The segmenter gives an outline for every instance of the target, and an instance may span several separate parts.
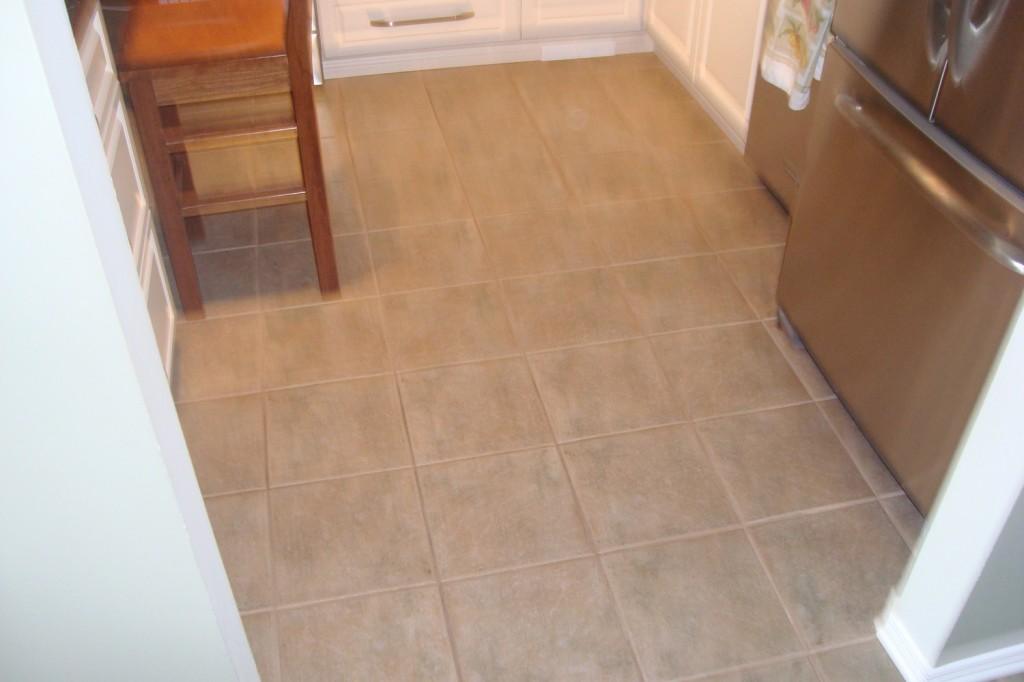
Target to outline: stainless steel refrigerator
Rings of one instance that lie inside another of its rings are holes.
[[[920,509],[927,511],[934,500],[1022,296],[1024,274],[1024,0],[840,0],[833,26],[836,39],[828,53],[804,172],[779,284],[780,319],[801,339],[859,425]]]

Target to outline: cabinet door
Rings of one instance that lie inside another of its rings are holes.
[[[523,0],[523,38],[529,38],[610,33],[642,30],[643,0]]]
[[[745,138],[753,99],[753,93],[760,51],[761,37],[767,0],[715,0],[703,3],[700,25],[701,46],[695,66],[694,81],[697,87],[741,138]]]
[[[517,40],[520,36],[520,0],[375,0],[318,0],[321,42],[326,59],[357,55]]]
[[[648,30],[657,41],[659,48],[664,51],[683,73],[692,80],[694,76],[699,46],[698,34],[701,0],[649,0],[648,19]]]

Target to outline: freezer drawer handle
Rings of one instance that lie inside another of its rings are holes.
[[[981,210],[956,187],[916,156],[900,139],[900,133],[888,130],[889,126],[873,114],[858,100],[847,94],[838,94],[835,101],[835,107],[844,118],[856,128],[866,133],[872,140],[915,184],[924,195],[991,257],[1002,265],[1019,274],[1024,274],[1024,249],[1003,237],[998,233],[1007,229],[1000,219]],[[1016,214],[1014,207],[1001,207],[1000,213]],[[992,200],[1002,203],[1003,199],[993,198]]]
[[[453,15],[418,18],[399,20],[375,19],[370,21],[370,26],[377,28],[390,28],[439,23],[465,21],[475,17],[475,11],[469,10]]]

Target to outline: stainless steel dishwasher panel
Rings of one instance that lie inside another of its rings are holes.
[[[998,196],[985,195],[973,176],[936,146],[855,69],[853,56],[839,46],[829,52],[806,169],[786,251],[778,294],[781,307],[845,405],[921,510],[929,510],[971,415],[1021,293],[1021,277],[981,234],[969,232],[971,212],[1010,210]],[[981,197],[976,208],[961,201],[967,195]]]

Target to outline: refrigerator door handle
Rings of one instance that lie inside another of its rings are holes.
[[[953,11],[952,28],[950,39],[950,71],[954,84],[958,85],[969,79],[989,47],[1009,6],[1011,0],[956,0]]]

